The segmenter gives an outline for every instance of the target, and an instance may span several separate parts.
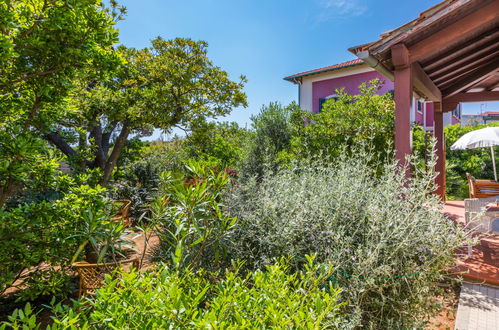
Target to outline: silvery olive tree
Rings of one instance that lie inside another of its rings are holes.
[[[446,270],[455,264],[454,252],[464,241],[464,233],[440,212],[441,202],[433,193],[433,173],[427,173],[415,168],[415,177],[407,184],[395,161],[388,161],[372,167],[373,160],[381,158],[359,147],[351,146],[348,151],[344,149],[333,163],[323,158],[293,164],[291,168],[264,175],[263,179],[240,183],[226,201],[230,216],[238,216],[238,223],[228,240],[231,244],[232,257],[245,259],[250,267],[259,268],[276,258],[285,255],[292,256],[296,267],[300,267],[308,254],[316,254],[316,261],[330,263],[337,267],[331,282],[343,288],[343,298],[347,303],[347,311],[357,326],[376,329],[415,328],[423,327],[427,319],[436,310],[431,298],[439,292],[438,282],[446,280]]]

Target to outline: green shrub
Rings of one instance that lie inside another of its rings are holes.
[[[85,253],[94,253],[102,258],[109,252],[114,251],[119,237],[123,231],[123,227],[118,223],[109,221],[112,210],[106,200],[102,197],[104,189],[98,186],[94,188],[76,185],[69,188],[62,198],[50,202],[44,201],[21,205],[15,208],[0,211],[0,240],[2,248],[0,255],[0,295],[18,279],[22,285],[19,294],[19,300],[32,300],[41,295],[63,297],[71,293],[69,270],[71,264],[76,258],[81,259]]]
[[[282,328],[314,329],[340,327],[340,319],[337,313],[341,305],[337,300],[340,291],[326,282],[327,277],[331,275],[331,268],[312,263],[314,258],[310,258],[305,271],[292,274],[284,261],[243,276],[238,273],[238,267],[234,270],[228,271],[222,276],[187,270],[180,271],[162,267],[157,270],[143,274],[134,273],[124,274],[120,280],[108,279],[106,287],[98,290],[95,296],[75,303],[72,307],[58,306],[53,310],[57,313],[51,329],[76,329],[101,328],[124,329],[196,329],[205,328],[238,329],[249,328],[253,329]],[[4,325],[13,326],[18,328],[31,321],[27,317],[21,318],[18,311]],[[214,276],[217,280],[208,280]]]
[[[183,145],[183,151],[187,158],[205,161],[211,163],[213,167],[225,168],[237,166],[243,157],[243,151],[250,136],[250,132],[246,129],[240,127],[236,122],[208,122],[205,118],[200,118],[190,126],[190,131],[185,138]]]
[[[467,126],[461,127],[460,124],[446,126],[444,129],[446,146],[446,191],[448,199],[464,199],[469,197],[469,190],[466,173],[470,173],[478,179],[493,179],[493,169],[490,148],[480,148],[464,150],[452,150],[451,147],[455,142],[465,134],[475,130],[484,128],[488,126],[498,126],[498,123],[493,123],[486,125]],[[430,139],[420,126],[415,126],[413,129],[413,153],[419,156],[421,160],[430,153],[431,146]],[[424,164],[420,160],[419,165]]]
[[[129,212],[130,216],[136,220],[140,219],[145,213],[148,214],[150,205],[157,197],[160,180],[160,176],[163,171],[181,171],[186,157],[183,148],[183,140],[174,140],[167,142],[155,142],[146,147],[141,148],[139,157],[134,154],[133,161],[131,160],[121,167],[119,173],[115,174],[115,180],[109,190],[109,196],[113,199],[127,199],[132,201],[131,207]]]
[[[30,133],[21,132],[20,128],[15,126],[11,127],[2,122],[0,126],[0,209],[5,208],[5,204],[11,199],[23,194],[28,193],[32,190],[40,190],[52,181],[52,176],[56,176],[57,159],[43,140]]]
[[[157,231],[161,239],[161,255],[171,260],[175,266],[186,266],[197,267],[201,266],[212,268],[220,265],[226,255],[225,240],[228,230],[234,226],[236,219],[225,215],[223,211],[222,198],[230,182],[230,178],[225,171],[217,172],[204,166],[203,163],[198,163],[191,161],[186,167],[190,173],[186,176],[181,173],[174,174],[167,172],[162,174],[161,194],[152,206],[152,221],[157,227]]]
[[[393,161],[373,167],[369,166],[376,157],[368,153],[360,153],[358,148],[341,154],[334,163],[318,160],[265,176],[259,185],[255,180],[242,183],[226,202],[231,216],[238,216],[238,225],[234,228],[228,241],[232,244],[230,250],[235,258],[245,258],[250,266],[257,268],[276,257],[284,255],[294,256],[294,265],[298,268],[308,254],[317,254],[317,262],[330,262],[338,269],[333,279],[336,284],[344,288],[343,297],[348,303],[347,312],[360,316],[358,326],[379,329],[410,328],[422,326],[434,310],[430,298],[438,292],[437,282],[443,279],[445,270],[454,264],[454,249],[462,243],[461,231],[439,212],[441,206],[437,197],[431,193],[433,186],[433,175],[416,170],[415,176],[407,186]],[[376,173],[376,167],[382,169],[381,173]]]
[[[263,107],[258,115],[251,117],[254,134],[246,147],[245,155],[242,161],[241,170],[244,177],[257,176],[262,176],[266,168],[277,169],[280,162],[280,153],[286,152],[290,148],[293,130],[291,118],[292,120],[292,114],[300,110],[295,102],[285,107],[278,103],[272,103]]]
[[[391,92],[381,95],[377,94],[383,84],[377,79],[366,83],[362,83],[359,87],[359,95],[350,95],[342,89],[334,91],[337,97],[326,100],[320,113],[312,113],[305,111],[294,114],[293,127],[293,134],[290,151],[292,158],[307,159],[319,154],[326,156],[332,161],[341,154],[345,145],[368,144],[373,151],[373,166],[379,161],[378,157],[387,157],[386,149],[393,143],[394,129],[394,102]],[[307,118],[309,125],[304,125],[303,118]]]

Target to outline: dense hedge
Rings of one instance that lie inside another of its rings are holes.
[[[338,302],[339,289],[332,286],[327,280],[333,268],[315,265],[310,257],[305,271],[301,272],[290,272],[285,260],[261,270],[245,275],[238,274],[240,265],[222,275],[188,271],[175,271],[160,265],[157,270],[142,274],[136,273],[123,274],[121,279],[112,280],[108,278],[106,287],[97,291],[94,297],[76,302],[73,306],[54,306],[55,315],[51,329],[93,329],[97,328],[128,329],[191,329],[210,328],[235,329],[295,328],[299,329],[342,328],[347,324],[342,324],[338,312],[342,304]],[[10,326],[16,329],[31,324],[36,327],[36,322],[29,305],[25,309],[16,311],[0,328]]]

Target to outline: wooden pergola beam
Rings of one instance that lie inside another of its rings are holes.
[[[465,93],[460,93],[450,96],[444,98],[445,102],[456,103],[476,102],[499,101],[499,91],[487,91],[483,92]]]
[[[495,53],[499,50],[499,38],[490,40],[487,44],[481,46],[477,46],[465,53],[460,56],[456,57],[446,56],[448,57],[439,57],[438,61],[443,60],[445,61],[442,64],[436,67],[432,65],[433,69],[429,68],[429,65],[424,67],[426,71],[430,77],[440,76],[463,66],[476,60],[480,58],[489,56]]]
[[[433,59],[427,62],[421,64],[430,75],[437,70],[439,70],[442,68],[447,68],[449,62],[453,63],[462,59],[468,58],[468,56],[473,55],[492,44],[496,45],[499,38],[499,27],[498,27],[486,33],[470,40],[458,46],[453,48],[445,53],[439,56],[438,59]]]
[[[494,52],[484,55],[482,57],[470,59],[468,61],[460,63],[459,65],[455,65],[452,63],[447,70],[443,71],[437,75],[429,75],[434,79],[435,83],[439,83],[457,75],[470,69],[473,70],[494,59],[499,57],[499,42],[497,48]]]
[[[448,97],[456,94],[471,87],[476,84],[485,79],[496,72],[499,68],[499,59],[496,60],[485,66],[477,70],[470,74],[466,77],[442,91],[443,97]]]
[[[482,31],[484,27],[489,25],[492,27],[497,26],[497,14],[499,11],[499,1],[493,1],[487,5],[486,5],[454,23],[449,25],[427,38],[420,41],[409,47],[410,59],[411,62],[419,61],[431,54],[435,53],[449,45],[454,44],[459,40],[464,40],[470,36],[474,36],[477,32]]]
[[[422,68],[419,63],[412,63],[412,72],[413,84],[416,89],[422,93],[430,100],[434,102],[440,102],[442,98],[441,92],[439,89]]]

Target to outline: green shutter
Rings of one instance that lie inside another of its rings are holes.
[[[319,111],[317,112],[322,112],[323,105],[326,100],[326,98],[320,98],[319,101]]]

